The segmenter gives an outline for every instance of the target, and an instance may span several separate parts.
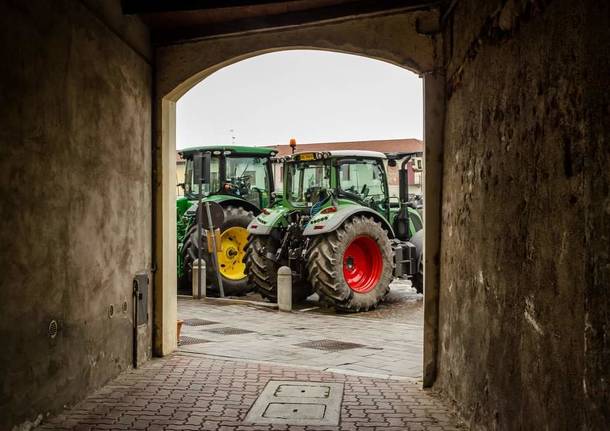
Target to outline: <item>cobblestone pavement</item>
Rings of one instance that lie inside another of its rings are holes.
[[[365,313],[336,315],[315,307],[315,301],[301,306],[302,310],[290,313],[279,312],[273,309],[225,302],[218,300],[199,301],[181,297],[178,302],[179,318],[191,324],[193,319],[206,320],[208,324],[197,326],[184,325],[182,329],[183,341],[180,351],[203,354],[221,358],[230,358],[269,362],[284,365],[295,365],[333,372],[356,373],[383,378],[407,378],[418,380],[422,376],[423,316],[421,296],[398,284],[394,284],[388,303],[381,309]],[[347,346],[333,345],[333,341],[353,343]],[[316,348],[307,347],[308,343],[324,344]],[[185,344],[189,341],[200,341],[196,344]],[[251,331],[243,333],[234,332]]]
[[[399,431],[404,430],[461,430],[457,420],[439,399],[410,382],[322,372],[314,370],[276,366],[268,364],[221,360],[203,356],[178,353],[162,359],[152,360],[139,369],[127,372],[70,410],[42,424],[37,430],[200,430],[217,431],[288,430],[292,431],[321,430]],[[338,382],[344,384],[340,426],[329,426],[254,425],[243,422],[249,410],[269,380],[290,380],[320,382]]]

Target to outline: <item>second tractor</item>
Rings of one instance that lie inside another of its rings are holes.
[[[421,267],[423,225],[419,213],[408,205],[408,187],[406,165],[411,155],[406,153],[388,155],[371,151],[331,151],[327,152],[302,152],[283,159],[283,195],[272,205],[263,209],[249,224],[248,231],[250,235],[245,257],[245,270],[256,290],[269,300],[277,299],[277,271],[280,266],[290,266],[293,274],[293,300],[303,299],[315,291],[322,301],[342,311],[355,312],[368,310],[377,306],[389,292],[389,285],[394,277],[410,277],[419,293],[424,288]],[[394,202],[390,200],[385,164],[396,166],[398,160],[404,160],[399,171],[400,183],[400,198]]]

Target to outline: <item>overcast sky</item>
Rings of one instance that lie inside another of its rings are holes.
[[[272,53],[251,58],[226,67],[211,75],[186,93],[177,103],[177,149],[202,145],[231,144],[234,135],[236,144],[252,146],[286,144],[292,136],[300,143],[349,141],[404,138],[422,138],[422,80],[415,74],[391,64],[359,56],[311,50],[297,50]]]

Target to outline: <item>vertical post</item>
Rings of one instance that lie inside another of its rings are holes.
[[[209,228],[212,233],[211,237],[212,239],[212,247],[213,251],[212,256],[215,269],[217,276],[218,285],[221,299],[225,296],[224,293],[222,278],[219,267],[217,255],[217,248],[215,227],[211,215],[209,201],[207,201],[205,206],[207,211],[208,223]]]
[[[292,272],[290,268],[286,266],[279,267],[277,274],[277,297],[278,307],[280,311],[292,311]]]
[[[198,250],[197,263],[198,261],[197,292],[198,299],[201,299],[202,285],[201,275],[199,265],[202,261],[202,251],[203,243],[202,239],[203,229],[203,208],[202,204],[203,192],[203,180],[201,172],[197,172],[197,176],[199,185],[198,202],[197,244]],[[194,277],[195,266],[193,266],[192,273],[192,279],[194,279],[193,275]]]
[[[165,98],[157,99],[155,110],[158,128],[155,137],[154,155],[155,159],[153,189],[154,187],[154,217],[153,221],[155,226],[153,238],[154,246],[154,265],[152,269],[154,277],[153,298],[153,347],[155,356],[164,356],[176,349],[177,344],[175,327],[177,318],[176,271],[177,262],[176,237],[176,170],[175,119],[175,101]]]
[[[192,271],[192,295],[194,299],[199,299],[207,297],[206,286],[206,264],[205,260],[201,260],[197,259],[193,264]]]
[[[440,267],[442,191],[443,152],[445,99],[445,83],[444,74],[437,72],[432,72],[424,75],[423,89],[424,93],[424,203],[424,322],[423,387],[431,387],[436,380],[438,363],[439,333]]]

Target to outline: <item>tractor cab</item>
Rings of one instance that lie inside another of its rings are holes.
[[[285,204],[311,216],[329,207],[337,208],[347,205],[360,205],[370,209],[388,222],[397,237],[402,240],[407,240],[423,227],[420,214],[408,204],[408,182],[406,166],[412,154],[408,153],[394,153],[386,155],[380,152],[368,151],[351,151],[343,150],[326,152],[305,152],[295,154],[285,159],[284,195],[286,199]],[[396,166],[402,159],[402,163],[399,171],[400,193],[399,201],[393,205],[389,195],[388,180],[385,165]]]
[[[387,180],[383,164],[385,157],[382,153],[367,151],[331,151],[329,152],[307,152],[295,154],[286,160],[284,192],[288,204],[296,208],[306,208],[312,216],[325,207],[333,205],[355,203],[369,207],[388,217],[388,195]]]
[[[211,153],[210,172],[210,183],[203,192],[209,196],[231,196],[248,202],[259,209],[270,204],[270,194],[273,190],[273,186],[270,157],[275,154],[273,150],[266,148],[227,146],[221,147],[201,147],[184,150],[181,155],[186,159],[184,189],[186,198],[193,201],[197,199],[199,192],[199,184],[193,183],[193,155],[202,151]]]

